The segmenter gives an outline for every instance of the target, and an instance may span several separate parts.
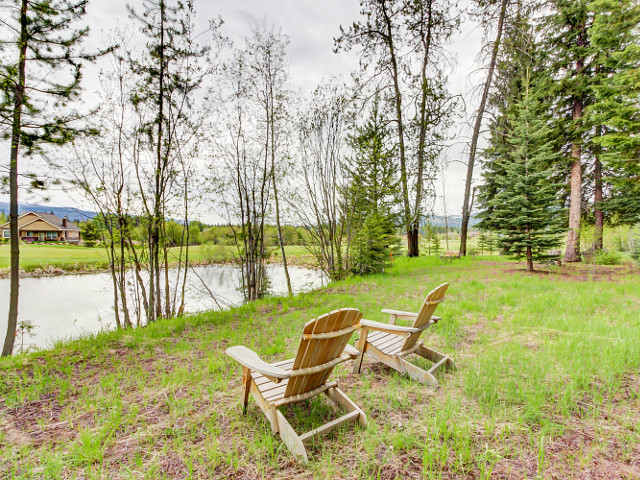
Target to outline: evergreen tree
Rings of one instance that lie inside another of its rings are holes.
[[[439,255],[441,248],[441,242],[438,233],[435,231],[433,231],[432,236],[433,250],[435,255]]]
[[[80,50],[80,45],[88,32],[88,27],[76,28],[75,23],[85,15],[88,0],[11,0],[2,3],[2,21],[0,25],[0,50],[2,57],[0,68],[0,123],[4,139],[10,140],[9,176],[11,251],[11,277],[8,324],[2,355],[11,355],[14,347],[18,315],[19,273],[18,200],[19,157],[38,154],[46,144],[60,145],[69,142],[80,133],[77,121],[87,115],[73,110],[70,102],[78,99],[83,62],[94,60],[98,53],[88,54]],[[33,176],[32,181],[38,187],[44,186],[42,181]]]
[[[484,255],[485,248],[486,250],[488,246],[488,236],[484,233],[486,232],[482,231],[478,238],[478,248],[479,248],[482,255]]]
[[[593,139],[593,150],[596,157],[595,182],[600,182],[600,196],[596,185],[596,201],[602,201],[602,207],[611,223],[632,224],[640,222],[640,127],[640,35],[638,28],[640,21],[640,4],[634,0],[594,0],[589,5],[594,15],[593,25],[589,32],[590,41],[597,53],[594,58],[596,77],[593,83],[593,103],[587,109],[586,114],[588,125],[600,134]],[[596,243],[602,246],[602,224],[596,219]],[[595,205],[597,215],[599,205]]]
[[[348,161],[347,170],[349,178],[347,197],[353,205],[355,234],[352,244],[352,272],[360,274],[365,274],[383,271],[389,264],[392,251],[396,249],[399,241],[396,231],[396,216],[394,212],[399,196],[399,185],[396,174],[397,168],[394,149],[388,146],[389,140],[389,132],[379,111],[379,102],[375,98],[369,119],[364,126],[356,127],[355,132],[348,140],[353,152],[352,158]]]
[[[489,127],[490,136],[488,140],[489,146],[483,151],[482,166],[484,181],[483,188],[478,191],[478,202],[485,205],[485,211],[476,216],[482,220],[477,227],[489,231],[500,226],[492,225],[492,215],[489,201],[499,190],[499,186],[495,182],[507,173],[504,170],[504,163],[500,160],[508,155],[511,148],[507,138],[507,133],[513,129],[510,123],[514,106],[524,93],[523,79],[529,74],[532,78],[536,77],[542,69],[540,51],[535,48],[535,31],[527,9],[519,9],[514,19],[512,27],[507,30],[496,66],[495,90],[490,100],[490,104],[495,113]]]
[[[562,231],[558,201],[559,185],[548,180],[553,177],[553,172],[549,166],[553,161],[555,155],[549,143],[551,131],[548,125],[548,120],[535,95],[529,92],[527,80],[524,94],[508,118],[513,130],[507,133],[507,141],[510,148],[508,154],[498,160],[505,174],[492,180],[497,191],[493,197],[483,197],[482,207],[491,211],[491,227],[503,236],[501,242],[505,251],[516,259],[526,258],[528,271],[533,271],[533,261],[545,258],[547,249],[556,247],[560,244],[559,235]]]
[[[585,108],[592,102],[591,85],[593,79],[594,65],[590,60],[597,53],[590,41],[589,34],[593,20],[593,15],[589,5],[589,0],[552,0],[551,5],[553,9],[545,19],[544,26],[544,42],[542,46],[548,58],[547,78],[550,82],[546,88],[553,101],[556,118],[556,139],[567,139],[560,148],[568,153],[567,164],[569,180],[568,184],[569,196],[569,227],[564,260],[568,262],[579,262],[581,258],[580,236],[581,238],[583,173],[585,161],[588,131],[585,127],[584,116]]]
[[[487,237],[487,239],[486,248],[490,255],[492,255],[496,248],[497,244],[497,240],[490,231]]]

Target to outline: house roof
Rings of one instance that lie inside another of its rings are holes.
[[[19,216],[19,219],[27,215],[32,214],[38,216],[42,220],[48,223],[57,229],[63,231],[80,231],[80,228],[75,224],[68,221],[66,227],[63,227],[62,223],[63,219],[53,214],[41,212],[31,211]],[[8,226],[10,222],[8,222],[0,226],[0,228],[4,228]],[[28,222],[30,223],[25,224],[20,227],[21,229],[33,222]]]

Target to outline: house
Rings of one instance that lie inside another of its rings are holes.
[[[60,218],[54,214],[33,211],[18,216],[19,238],[24,242],[47,241],[67,242],[78,244],[81,240],[80,229],[76,224],[69,222],[67,218]],[[0,236],[5,239],[10,238],[9,224],[8,222],[0,226]]]

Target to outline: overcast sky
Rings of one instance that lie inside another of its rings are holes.
[[[359,67],[354,53],[333,54],[333,38],[338,35],[340,25],[348,26],[359,17],[359,4],[357,0],[196,0],[197,22],[204,30],[208,24],[208,19],[221,16],[224,21],[223,34],[236,43],[240,43],[243,37],[249,35],[253,25],[261,24],[266,17],[266,22],[280,28],[291,39],[288,51],[291,79],[294,87],[306,92],[311,92],[323,78],[333,75],[347,76]],[[479,66],[475,63],[482,41],[482,34],[470,17],[466,16],[460,33],[454,38],[451,49],[456,59],[456,67],[449,80],[451,93],[464,95],[467,112],[461,111],[462,117],[456,120],[455,139],[446,154],[451,163],[446,173],[447,201],[448,215],[460,215],[466,167],[458,162],[463,158],[470,129],[466,125],[469,113],[473,112],[475,102],[470,93],[474,84],[483,81],[476,71]],[[128,17],[126,6],[141,7],[143,2],[138,0],[91,0],[85,18],[91,30],[87,46],[92,47],[102,44],[106,45],[110,30],[118,26],[123,29],[130,28],[131,23]],[[52,191],[50,195],[50,204],[58,206],[74,206],[91,209],[79,196],[60,191]],[[98,88],[97,77],[99,66],[91,66],[85,73],[84,86],[88,101]],[[216,217],[200,212],[203,221],[219,221]],[[442,214],[442,203],[439,198],[435,206],[436,213]],[[437,186],[439,193],[443,186],[439,181]],[[22,196],[21,202],[39,199],[28,199]]]

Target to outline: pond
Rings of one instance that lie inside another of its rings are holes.
[[[30,321],[35,325],[31,336],[24,335],[24,347],[48,348],[57,340],[70,339],[91,333],[116,328],[113,307],[112,280],[109,273],[89,274],[22,278],[20,282],[19,311],[19,321]],[[223,308],[243,303],[240,288],[240,269],[231,265],[196,266],[189,272],[185,297],[185,310],[189,313],[219,309],[218,304]],[[320,287],[326,283],[326,276],[320,270],[291,266],[289,270],[293,289],[297,293]],[[0,279],[0,341],[4,341],[7,324],[9,291],[9,279]],[[267,272],[270,282],[270,292],[275,295],[286,294],[287,290],[283,268],[279,265],[268,265]],[[17,337],[15,352],[21,352],[21,337]]]

